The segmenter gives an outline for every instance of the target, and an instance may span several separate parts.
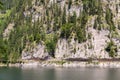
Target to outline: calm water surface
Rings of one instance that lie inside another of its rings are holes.
[[[2,67],[4,68],[0,68],[0,80],[120,80],[120,69],[110,68],[40,68],[42,67],[34,68],[23,68],[25,69],[19,68],[12,68]]]

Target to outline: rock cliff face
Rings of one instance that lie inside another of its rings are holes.
[[[98,3],[99,0],[96,0],[96,5],[101,6],[103,10],[101,14],[100,15],[100,23],[98,22],[96,23],[98,16],[99,18],[99,13],[97,14],[93,14],[91,15],[89,14],[87,22],[85,26],[87,40],[84,42],[79,43],[79,41],[77,40],[75,40],[75,36],[74,33],[71,33],[71,38],[67,39],[63,38],[58,38],[56,45],[55,51],[54,52],[55,58],[76,58],[90,58],[88,57],[95,58],[105,58],[116,57],[120,57],[120,0],[100,0],[101,1],[101,5],[99,4]],[[26,16],[32,13],[33,13],[33,19],[32,17],[33,22],[37,20],[38,18],[41,19],[44,14],[45,8],[49,8],[50,5],[54,3],[55,3],[62,8],[59,9],[64,9],[64,6],[68,7],[69,5],[69,0],[55,0],[57,1],[51,0],[45,0],[48,1],[48,5],[45,7],[41,5],[40,6],[39,0],[34,0],[33,0],[32,4],[33,4],[31,11],[29,10],[24,12]],[[47,49],[46,51],[45,43],[40,43],[42,44],[37,44],[31,51],[23,50],[22,55],[22,59],[28,59],[33,57],[38,58],[43,58],[47,56],[49,56]],[[69,10],[66,7],[66,15],[68,18],[68,15],[73,15],[75,11],[77,17],[79,17],[79,16],[84,9],[84,1],[86,0],[72,0],[72,2]],[[108,22],[106,18],[108,18],[109,16],[112,21]],[[109,26],[114,26],[115,28],[115,30],[111,30],[111,27]],[[107,11],[110,11],[112,15],[107,14]],[[89,11],[92,6],[89,6],[87,10]],[[101,28],[99,29],[97,26],[99,26],[100,24]],[[95,0],[91,0],[93,1]],[[37,2],[35,1],[39,1]],[[51,14],[50,16],[52,16]],[[95,28],[96,26],[97,28]],[[93,7],[94,9],[94,6]],[[34,10],[36,11],[33,11]],[[52,25],[52,22],[51,23]],[[78,23],[79,25],[79,22]],[[52,32],[52,29],[51,30]],[[59,31],[58,32],[59,34]],[[91,38],[88,38],[89,37]],[[112,43],[114,44],[111,44]],[[109,45],[110,44],[112,45]]]

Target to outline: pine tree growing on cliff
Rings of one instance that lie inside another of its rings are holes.
[[[66,22],[66,7],[64,5],[64,8],[62,16],[62,24],[65,24]]]
[[[2,9],[3,8],[3,4],[0,0],[0,9]]]

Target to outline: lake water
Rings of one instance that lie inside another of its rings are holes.
[[[2,67],[4,68],[0,68],[0,80],[120,80],[120,69],[114,68],[43,68],[39,67],[35,68],[23,68],[25,69],[19,68],[12,68]]]

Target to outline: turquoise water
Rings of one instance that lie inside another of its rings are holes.
[[[120,80],[120,69],[114,68],[43,68],[39,67],[35,68],[23,68],[25,69],[19,68],[14,68],[2,67],[4,68],[0,68],[0,80]]]

